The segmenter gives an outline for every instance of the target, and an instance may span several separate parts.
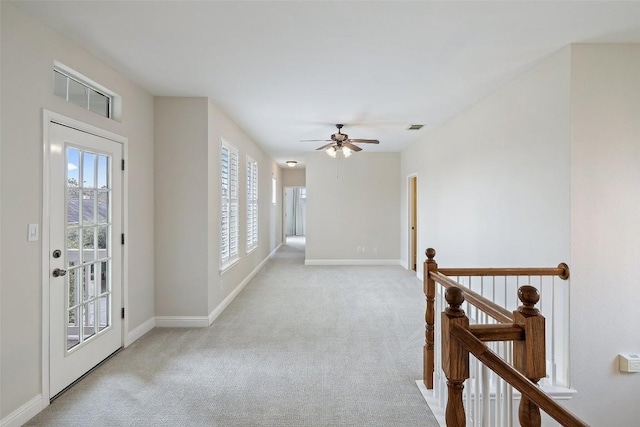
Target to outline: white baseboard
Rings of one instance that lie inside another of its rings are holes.
[[[428,390],[425,386],[422,380],[417,380],[416,383],[422,395],[440,426],[442,427],[446,426],[445,415],[445,407],[441,406],[438,398],[434,394],[434,390]],[[555,400],[569,400],[578,392],[574,389],[565,387],[541,385],[540,388]],[[520,398],[520,394],[517,390],[513,390],[513,397],[515,402],[519,402]],[[517,411],[518,406],[517,403],[514,407],[514,425],[517,425]],[[491,393],[490,398],[492,402],[495,398],[495,393]],[[551,421],[553,425],[557,425],[552,419]],[[471,384],[468,390],[472,390]],[[543,413],[543,417],[547,417],[546,414]],[[544,421],[543,426],[547,424]]]
[[[155,327],[208,327],[209,325],[207,316],[155,316]]]
[[[399,259],[305,259],[305,265],[328,266],[380,266],[401,265]]]
[[[0,427],[20,427],[44,409],[42,395],[38,395],[11,413],[0,421]]]
[[[257,273],[263,268],[266,263],[275,253],[283,244],[279,244],[273,251],[252,270],[232,292],[217,306],[209,313],[208,318],[208,326],[210,326],[217,318],[228,306],[237,296]]]
[[[422,395],[430,409],[437,421],[439,426],[444,427],[446,426],[445,415],[444,407],[440,406],[440,402],[438,400],[434,395],[434,390],[430,390],[425,387],[423,380],[417,380],[416,383]]]
[[[273,251],[268,255],[267,259],[272,257],[283,244],[282,242],[280,243],[279,243]],[[265,260],[263,262],[267,260],[265,258]]]
[[[151,317],[151,318],[144,322],[133,330],[125,335],[124,346],[125,348],[140,338],[155,327],[155,317]]]
[[[270,257],[272,257],[282,244],[279,244],[265,259],[261,261],[223,301],[211,311],[208,316],[155,316],[155,327],[209,327],[215,320],[233,300],[259,271],[263,267]]]
[[[545,385],[541,385],[540,388],[545,392],[551,396],[555,400],[569,400],[573,398],[577,394],[577,390],[572,388],[566,387]]]

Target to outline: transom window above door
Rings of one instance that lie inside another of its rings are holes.
[[[112,118],[117,119],[119,108],[115,108],[121,104],[121,98],[107,88],[88,78],[61,63],[55,62],[53,72],[54,72],[53,89],[54,94],[64,99],[69,102],[107,118]]]

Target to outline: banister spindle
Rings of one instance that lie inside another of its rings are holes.
[[[458,286],[446,289],[445,298],[449,305],[441,315],[442,327],[442,367],[447,379],[448,398],[445,413],[446,427],[462,427],[466,425],[466,419],[462,395],[464,387],[464,382],[469,376],[469,353],[464,347],[461,342],[451,337],[451,329],[456,326],[469,330],[469,320],[460,306],[464,301],[464,292]]]
[[[427,389],[433,389],[434,383],[434,335],[435,313],[435,293],[436,286],[435,282],[430,276],[431,271],[437,272],[438,266],[435,260],[436,251],[432,248],[428,248],[425,252],[427,259],[424,264],[424,272],[423,284],[426,301],[425,320],[425,343],[423,351],[423,381]]]
[[[532,286],[526,285],[519,288],[518,297],[523,304],[514,312],[514,322],[522,325],[525,332],[525,340],[514,342],[513,352],[514,356],[514,367],[536,385],[541,378],[546,377],[545,328],[545,319],[534,305],[540,300],[540,295],[537,289]],[[521,398],[518,415],[520,424],[525,427],[537,427],[541,426],[540,408],[523,394]]]

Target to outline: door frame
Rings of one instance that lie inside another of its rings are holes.
[[[50,259],[49,252],[50,215],[49,210],[50,184],[49,180],[50,168],[49,143],[49,124],[52,122],[75,129],[79,131],[95,135],[122,144],[122,159],[128,159],[128,138],[89,124],[71,118],[43,108],[42,112],[43,126],[43,159],[42,168],[43,174],[41,242],[42,294],[42,391],[42,408],[50,405],[50,339],[49,278],[50,272],[48,267]],[[128,313],[128,245],[122,245],[122,298],[121,305]],[[128,237],[128,168],[124,169],[122,179],[122,232]],[[128,331],[128,315],[122,320],[122,347],[126,342],[126,331]]]
[[[419,249],[418,220],[419,216],[418,195],[418,173],[407,175],[407,242],[408,246],[407,251],[407,269],[410,271],[414,271],[412,267],[412,262],[415,261],[416,267],[415,271],[417,276],[420,277],[421,273],[418,267],[419,263]],[[414,234],[411,229],[413,219],[415,220],[415,242],[414,239]],[[413,217],[414,209],[415,207],[415,219]],[[415,189],[413,184],[415,179]],[[415,253],[413,250],[415,246]]]

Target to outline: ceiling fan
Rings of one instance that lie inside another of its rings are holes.
[[[336,124],[338,132],[331,135],[331,140],[303,140],[300,142],[330,142],[316,149],[319,150],[324,150],[332,157],[336,157],[338,150],[341,149],[345,157],[351,156],[352,152],[357,152],[363,150],[354,143],[368,143],[379,144],[379,140],[373,139],[359,139],[351,138],[346,134],[342,133],[343,124]]]

